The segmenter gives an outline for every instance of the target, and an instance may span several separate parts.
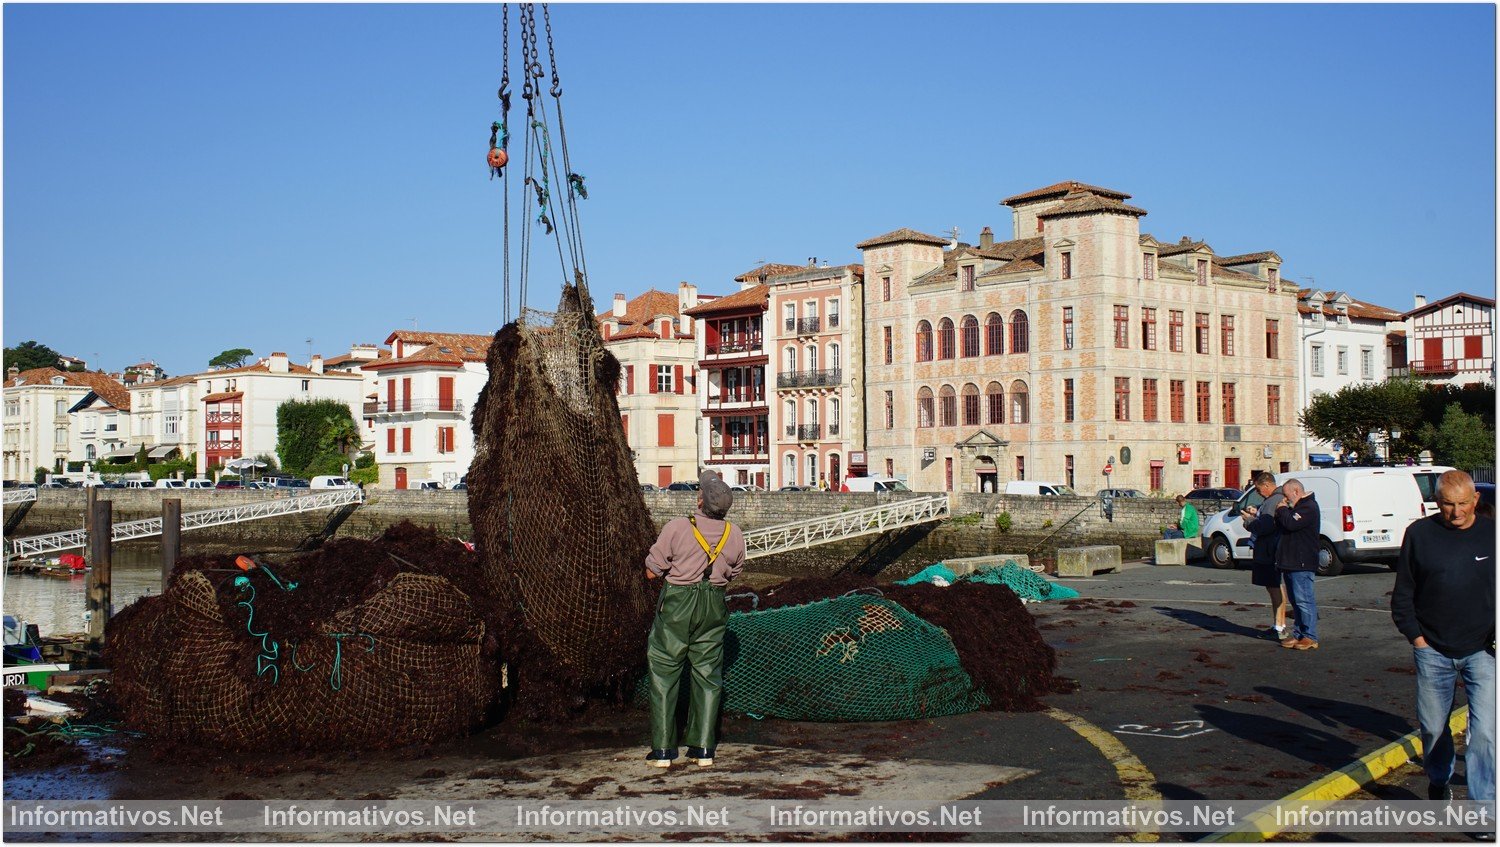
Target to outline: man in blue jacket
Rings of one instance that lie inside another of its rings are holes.
[[[1317,627],[1318,619],[1314,589],[1314,583],[1320,554],[1320,510],[1314,496],[1297,479],[1289,479],[1282,485],[1283,501],[1275,508],[1274,517],[1281,534],[1276,549],[1276,567],[1282,572],[1294,613],[1292,632],[1280,642],[1282,647],[1300,650],[1313,650],[1319,647]]]

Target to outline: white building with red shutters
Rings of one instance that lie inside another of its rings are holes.
[[[697,340],[694,318],[686,312],[713,299],[699,296],[696,286],[682,281],[675,295],[652,289],[628,301],[624,294],[615,294],[611,309],[596,316],[606,347],[622,365],[617,398],[623,426],[640,482],[662,488],[675,481],[696,481],[698,468]]]
[[[1405,371],[1427,382],[1445,382],[1455,385],[1486,383],[1494,384],[1496,380],[1495,359],[1496,335],[1494,299],[1460,292],[1430,303],[1421,295],[1417,295],[1415,307],[1400,317],[1405,323]],[[1393,361],[1393,374],[1403,370]]]
[[[770,405],[770,430],[772,434],[772,487],[791,486],[819,487],[823,482],[836,491],[850,469],[851,454],[863,451],[864,421],[862,411],[864,265],[856,264],[833,267],[808,266],[768,278],[770,324],[769,375],[774,381],[776,401]]]
[[[1298,292],[1298,321],[1300,394],[1297,408],[1305,408],[1316,397],[1335,393],[1349,385],[1384,381],[1389,371],[1387,339],[1391,330],[1399,328],[1402,317],[1398,312],[1354,298],[1346,292],[1302,289]],[[1303,459],[1313,465],[1327,464],[1336,460],[1340,451],[1332,444],[1317,439],[1303,432]],[[1362,452],[1365,448],[1359,445],[1338,445],[1346,451]]]
[[[465,477],[475,453],[470,417],[479,394],[489,380],[485,360],[493,336],[484,335],[397,330],[385,340],[391,348],[391,357],[362,361],[359,370],[366,376],[373,374],[376,399],[363,407],[367,438],[373,438],[379,487],[399,490],[415,487],[418,482],[432,480],[449,489]]]

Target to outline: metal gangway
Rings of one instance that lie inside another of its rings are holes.
[[[37,500],[37,489],[33,487],[6,489],[3,492],[3,505],[7,506],[17,504],[33,501]]]
[[[744,532],[747,545],[746,559],[752,559],[796,549],[801,549],[842,540],[946,519],[950,515],[948,494],[911,498],[836,514],[771,526]]]
[[[338,507],[364,501],[364,491],[357,488],[341,488],[324,492],[267,500],[250,504],[192,512],[181,515],[182,530],[186,531]],[[70,531],[9,540],[6,545],[6,557],[30,555],[37,556],[68,549],[85,547],[87,540],[87,529],[79,529]],[[156,518],[113,524],[111,536],[114,543],[162,534],[162,518]]]

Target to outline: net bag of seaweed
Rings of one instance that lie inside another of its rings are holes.
[[[105,661],[113,668],[112,687],[128,727],[157,742],[245,751],[264,749],[348,750],[434,742],[467,734],[487,720],[499,693],[498,646],[486,617],[489,599],[469,586],[478,581],[477,559],[459,543],[402,523],[374,542],[344,538],[278,566],[237,567],[234,556],[202,557],[180,561],[165,593],[135,602],[112,619],[106,631]]]

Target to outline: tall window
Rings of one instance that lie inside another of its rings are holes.
[[[796,307],[795,303],[788,303],[784,305],[784,322],[785,330],[790,332],[796,330]]]
[[[838,327],[840,323],[840,301],[835,298],[829,300],[827,305],[828,311],[828,323],[829,327]]]
[[[987,410],[986,423],[991,424],[1001,424],[1003,420],[1004,392],[999,382],[989,382],[986,391]]]
[[[810,372],[819,370],[819,348],[814,344],[808,346],[806,350],[806,356],[807,368]]]
[[[1010,323],[1011,347],[1011,353],[1024,353],[1029,351],[1029,335],[1028,320],[1024,311],[1016,310],[1012,312]]]
[[[1075,475],[1074,456],[1068,453],[1065,457],[1065,484],[1072,488],[1075,484]]]
[[[1171,421],[1175,423],[1185,423],[1185,380],[1169,380],[1169,400]]]
[[[837,371],[842,371],[841,346],[837,343],[831,343],[828,348],[828,356],[824,367]]]
[[[990,313],[986,319],[986,355],[999,355],[1004,353],[1004,321],[998,313]]]
[[[938,331],[938,358],[944,360],[953,359],[955,354],[955,340],[954,325],[951,319],[945,317],[940,321]]]
[[[967,265],[960,268],[961,291],[973,291],[975,287],[975,267],[972,265]]]
[[[1268,284],[1269,290],[1273,292],[1277,291],[1279,282],[1279,270],[1276,268],[1268,268]]]
[[[785,350],[786,372],[791,373],[797,371],[798,356],[797,351],[794,347],[788,347]]]
[[[1141,327],[1143,350],[1157,350],[1156,333],[1156,308],[1142,307]]]
[[[1196,262],[1197,285],[1207,285],[1209,274],[1208,260],[1199,258]]]
[[[1266,404],[1267,423],[1273,425],[1279,425],[1281,422],[1281,408],[1280,385],[1268,385]]]
[[[658,393],[672,393],[674,389],[673,374],[672,366],[668,365],[656,365],[656,389]]]
[[[1142,275],[1144,280],[1154,280],[1156,277],[1156,255],[1151,253],[1142,253]]]
[[[1154,378],[1143,378],[1143,408],[1142,421],[1154,422],[1158,420],[1158,380]]]
[[[787,400],[785,404],[784,417],[788,437],[796,435],[797,417],[797,403],[793,400]]]
[[[1022,424],[1029,423],[1029,396],[1026,384],[1022,381],[1017,380],[1012,383],[1011,390],[1011,424]]]
[[[1236,405],[1236,385],[1232,382],[1226,382],[1221,384],[1221,393],[1223,424],[1237,424]]]
[[[1324,375],[1323,358],[1323,345],[1315,343],[1311,345],[1310,358],[1310,367],[1312,376],[1316,376],[1320,377]]]
[[[932,361],[933,345],[931,324],[926,319],[918,322],[916,333],[916,361]]]
[[[1279,359],[1279,321],[1276,319],[1266,319],[1265,340],[1265,356],[1269,359]]]
[[[1171,352],[1183,352],[1184,314],[1182,310],[1169,310],[1169,344]]]
[[[1061,252],[1060,257],[1061,279],[1072,279],[1072,259],[1071,252]]]
[[[886,276],[882,278],[882,285],[883,301],[889,302],[892,298],[892,292],[891,277]]]
[[[883,327],[884,364],[888,365],[893,363],[893,328],[889,326]]]
[[[1063,349],[1070,350],[1074,348],[1074,326],[1073,307],[1069,306],[1062,308],[1062,327]]]
[[[1361,374],[1363,379],[1370,380],[1374,378],[1374,352],[1372,347],[1362,347],[1360,355],[1361,359]]]
[[[957,426],[957,401],[956,394],[952,386],[944,385],[940,388],[939,399],[940,426],[948,427]]]
[[[1337,373],[1341,375],[1347,375],[1348,371],[1348,354],[1347,347],[1340,345],[1337,349]]]
[[[1226,356],[1234,356],[1234,317],[1229,315],[1221,315],[1221,355]]]
[[[1128,333],[1129,309],[1127,305],[1115,305],[1113,310],[1114,324],[1114,344],[1117,349],[1127,349],[1129,344]]]
[[[1025,461],[1024,456],[1018,455],[1016,458],[1016,480],[1025,480]]]
[[[1206,381],[1197,381],[1196,386],[1196,419],[1198,423],[1211,423],[1211,383]]]
[[[1064,380],[1063,393],[1063,400],[1064,422],[1071,422],[1075,420],[1075,403],[1074,380],[1070,378]]]
[[[1127,421],[1131,418],[1129,412],[1130,402],[1130,382],[1128,377],[1118,377],[1114,379],[1115,387],[1115,421]]]
[[[894,428],[894,391],[884,391],[884,397],[885,403],[884,412],[885,428],[889,430]]]
[[[971,383],[963,385],[962,394],[962,420],[964,426],[979,426],[981,417],[981,407],[979,390],[977,386]]]
[[[1210,351],[1209,314],[1200,312],[1195,314],[1195,348],[1197,353],[1207,355]]]
[[[924,386],[919,389],[917,396],[917,427],[922,428],[931,428],[934,424],[934,397],[930,388]]]
[[[965,315],[962,320],[962,355],[967,358],[980,356],[980,332],[978,319],[971,315]]]

